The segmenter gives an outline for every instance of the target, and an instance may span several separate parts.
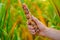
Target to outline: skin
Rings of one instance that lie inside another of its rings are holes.
[[[54,40],[60,40],[60,31],[58,30],[52,29],[54,28],[49,28],[47,27],[36,18],[33,16],[32,15],[32,20],[36,23],[40,31],[38,33],[39,37],[40,35],[43,36],[48,37]],[[35,35],[36,33],[34,27],[31,25],[29,25],[29,19],[27,23],[28,23],[28,28],[31,34]]]

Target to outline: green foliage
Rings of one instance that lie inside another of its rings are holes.
[[[26,16],[25,15],[22,7],[21,7],[22,5],[21,4],[19,5],[19,3],[18,3],[19,1],[18,0],[0,0],[0,38],[1,40],[23,40],[23,39],[26,40],[26,39],[29,39],[25,36],[25,38],[24,39],[22,35],[24,33],[24,31],[27,32],[28,30],[27,30],[27,23],[26,22],[27,22]],[[35,6],[33,6],[33,2],[34,4],[37,4],[38,7],[40,8],[41,11],[42,11],[42,15],[46,20],[47,27],[49,25],[49,27],[52,27],[55,28],[55,29],[60,30],[60,16],[59,15],[60,13],[59,12],[60,12],[60,4],[59,4],[60,0],[56,0],[55,1],[54,0],[52,1],[52,0],[45,0],[44,2],[43,0],[20,0],[21,3],[26,3],[33,16],[33,15],[38,18],[38,14],[36,9]],[[37,36],[34,38],[34,40],[40,40],[40,39],[43,39],[41,37]],[[23,29],[26,29],[23,31]],[[10,33],[11,31],[12,33]],[[2,2],[2,1],[4,1]],[[9,2],[11,2],[9,3]],[[50,23],[48,24],[48,23]],[[20,6],[21,5],[21,6]],[[15,23],[16,23],[16,24]],[[13,30],[12,29],[13,29]],[[12,30],[12,31],[11,30]],[[26,31],[27,30],[27,31]],[[13,31],[13,32],[12,31]],[[27,34],[26,34],[27,35]],[[47,39],[46,39],[47,40]]]

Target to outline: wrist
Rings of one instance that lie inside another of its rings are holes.
[[[46,36],[46,32],[50,29],[47,27],[43,28],[39,33],[39,35],[44,36]]]

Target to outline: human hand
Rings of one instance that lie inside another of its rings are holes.
[[[28,19],[28,28],[31,33],[31,34],[35,35],[37,31],[38,33],[38,35],[44,35],[44,31],[48,28],[46,26],[39,21],[36,17],[32,16],[32,18],[31,19],[36,23],[33,28],[33,24],[32,26],[31,23]],[[35,27],[37,27],[39,28],[35,30]]]

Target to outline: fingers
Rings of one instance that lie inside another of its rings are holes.
[[[30,25],[28,25],[28,29],[35,30],[33,29],[35,28]]]
[[[35,25],[32,25],[30,21],[28,19],[27,25],[28,23],[28,28],[31,34],[35,35],[36,34]]]
[[[35,20],[28,20],[28,23],[27,21],[29,31],[33,34],[35,34],[39,31],[39,27],[37,30],[37,26],[34,21]]]
[[[31,34],[35,35],[36,33],[34,29],[35,28],[30,25],[28,25],[28,28]]]

